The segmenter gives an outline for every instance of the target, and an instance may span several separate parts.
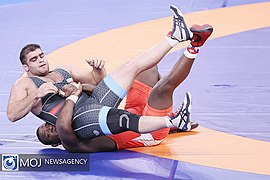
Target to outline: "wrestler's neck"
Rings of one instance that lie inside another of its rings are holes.
[[[32,72],[30,71],[26,72],[28,77],[46,77],[51,76],[51,71],[47,70],[49,71],[41,72]]]

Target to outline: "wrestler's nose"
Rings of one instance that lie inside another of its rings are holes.
[[[38,57],[39,62],[44,62],[44,58],[40,57]]]

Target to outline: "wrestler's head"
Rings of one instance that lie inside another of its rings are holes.
[[[23,69],[26,71],[29,76],[44,76],[48,74],[49,72],[49,65],[44,53],[43,52],[40,46],[36,44],[29,44],[22,48],[22,49],[20,53],[20,57],[19,57],[22,64]]]
[[[40,142],[46,145],[50,145],[54,147],[55,147],[61,144],[61,140],[59,139],[57,131],[55,126],[48,123],[44,123],[43,125],[39,126],[36,132],[37,137]]]

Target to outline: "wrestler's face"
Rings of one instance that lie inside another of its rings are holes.
[[[61,142],[58,136],[57,130],[55,126],[47,123],[46,123],[41,126],[40,126],[39,130],[39,134],[40,138],[46,141],[47,142],[51,142],[49,143],[53,146],[56,146],[60,144],[61,144]]]
[[[25,56],[26,64],[23,65],[24,70],[26,71],[29,76],[44,76],[48,74],[49,70],[49,65],[44,53],[43,53],[41,49],[37,49],[35,50],[30,52]]]

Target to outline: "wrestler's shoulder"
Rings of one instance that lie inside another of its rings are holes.
[[[15,85],[25,85],[25,86],[30,83],[28,82],[31,82],[31,79],[27,76],[23,76],[19,78],[14,84]]]

